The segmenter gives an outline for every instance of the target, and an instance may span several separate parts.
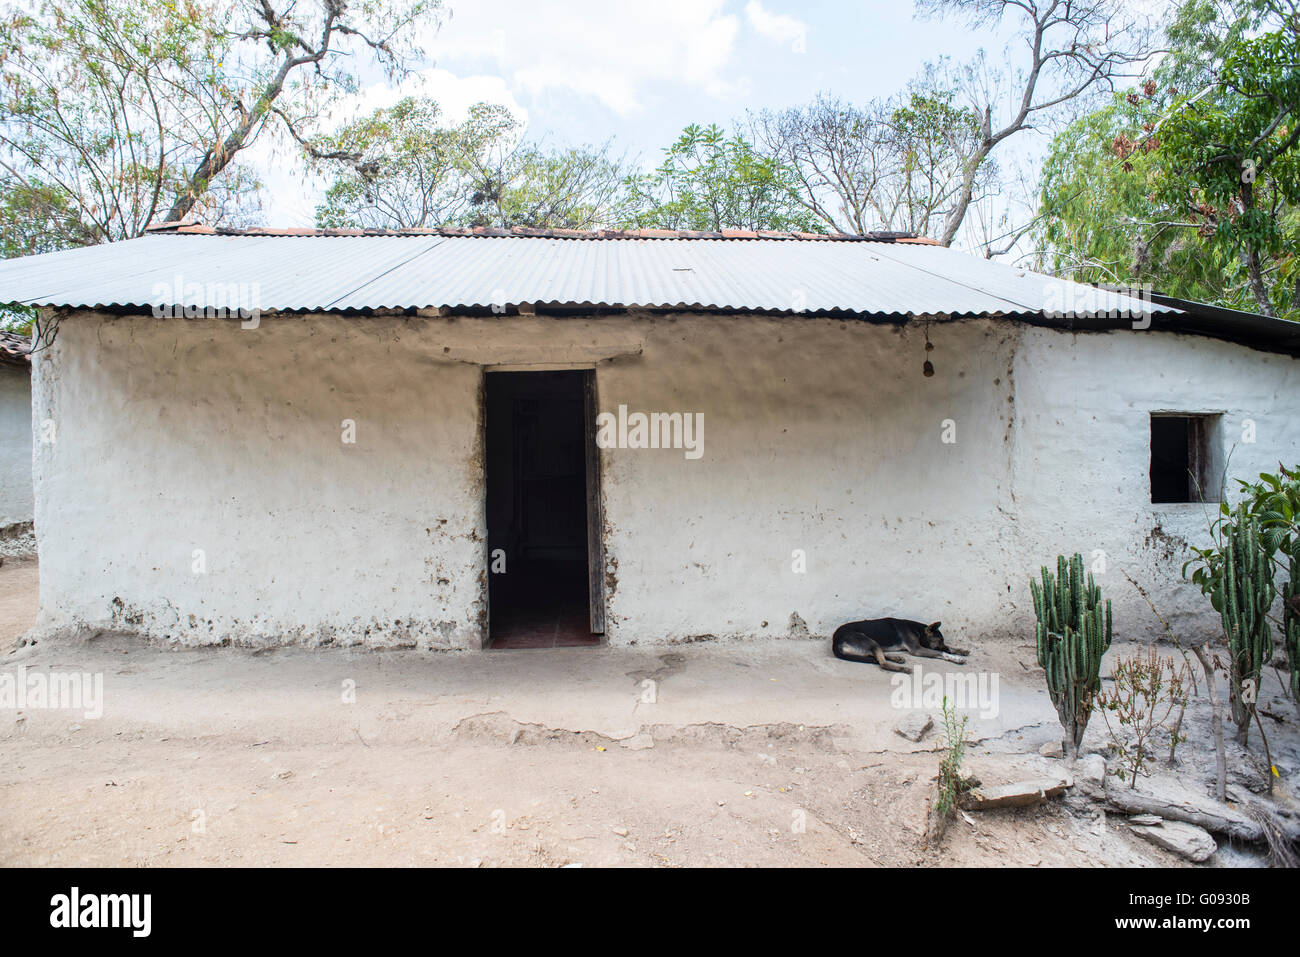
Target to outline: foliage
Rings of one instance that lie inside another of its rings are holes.
[[[1277,473],[1260,473],[1257,481],[1235,480],[1243,496],[1234,508],[1223,502],[1217,517],[1210,523],[1211,547],[1189,547],[1194,556],[1184,563],[1183,575],[1199,587],[1223,618],[1231,653],[1233,712],[1242,741],[1254,702],[1238,701],[1250,680],[1249,697],[1258,691],[1259,670],[1271,654],[1271,639],[1267,637],[1272,600],[1279,590],[1283,599],[1281,620],[1273,618],[1282,635],[1290,670],[1290,691],[1300,707],[1300,465],[1288,468],[1280,464]],[[1247,526],[1253,530],[1254,559],[1239,545],[1229,550]],[[1273,582],[1278,569],[1288,576],[1279,589],[1274,589]],[[1235,557],[1241,568],[1229,582],[1229,562]],[[1252,622],[1242,616],[1268,599]],[[1236,602],[1237,611],[1228,613],[1230,595]],[[1237,630],[1237,646],[1233,647],[1234,633],[1229,628]]]
[[[940,760],[938,778],[938,795],[935,807],[936,818],[944,822],[954,811],[960,794],[971,787],[969,781],[960,773],[967,742],[966,728],[968,719],[964,714],[958,719],[956,708],[950,706],[946,696],[942,704],[942,714],[943,728],[938,743],[942,753]]]
[[[1258,309],[1266,315],[1300,311],[1295,285],[1300,278],[1300,263],[1293,251],[1300,231],[1300,103],[1300,23],[1295,21],[1275,31],[1237,40],[1226,53],[1209,97],[1183,97],[1161,131],[1159,192],[1177,209],[1202,222],[1211,246],[1245,261],[1250,292]]]
[[[310,146],[318,168],[335,177],[317,211],[317,226],[401,228],[472,225],[510,227],[586,228],[617,224],[624,215],[626,170],[606,147],[555,149],[522,142],[519,122],[502,106],[483,103],[473,105],[463,123],[446,126],[437,102],[427,98],[406,98],[391,108],[377,110],[326,136],[317,137]]]
[[[28,9],[7,11],[0,19],[0,68],[0,208],[19,211],[25,227],[6,237],[6,254],[27,253],[137,236],[152,222],[200,213],[210,222],[246,213],[257,186],[238,158],[271,125],[302,143],[304,132],[338,96],[356,89],[357,53],[367,52],[389,76],[400,76],[419,51],[411,42],[419,26],[437,18],[437,3],[425,0],[296,3],[261,0],[224,4],[209,0],[145,4],[116,0],[39,0]]]
[[[647,228],[717,231],[728,229],[824,232],[826,228],[802,205],[798,197],[794,172],[776,159],[759,154],[743,136],[728,136],[716,125],[703,127],[693,124],[685,128],[677,141],[665,151],[663,163],[652,173],[634,177],[628,182],[632,195],[632,222],[637,226]]]
[[[1134,788],[1138,777],[1145,773],[1158,737],[1168,737],[1170,761],[1173,761],[1177,745],[1187,738],[1181,731],[1182,719],[1189,701],[1190,668],[1186,660],[1176,664],[1173,657],[1161,657],[1153,646],[1146,651],[1119,658],[1112,669],[1112,688],[1098,692],[1096,703],[1104,718],[1111,738],[1110,750],[1121,762],[1114,772],[1120,780],[1128,780]]]
[[[1284,606],[1283,634],[1289,670],[1289,687],[1296,706],[1300,710],[1300,557],[1293,554],[1288,564],[1289,579],[1282,587]]]
[[[478,168],[473,224],[486,226],[585,229],[600,227],[622,228],[628,225],[632,214],[628,181],[630,174],[622,158],[611,156],[610,145],[561,148],[549,148],[535,144],[523,144],[498,157],[495,163]]]
[[[1188,547],[1194,556],[1183,564],[1183,575],[1199,587],[1203,594],[1212,599],[1222,589],[1226,544],[1226,534],[1244,515],[1255,520],[1259,528],[1258,542],[1263,552],[1276,568],[1288,570],[1293,559],[1300,556],[1300,465],[1288,468],[1280,464],[1277,473],[1259,473],[1258,481],[1235,480],[1242,498],[1234,508],[1224,501],[1209,529],[1213,544],[1208,547]],[[1221,611],[1220,605],[1215,604],[1216,611]]]
[[[1166,294],[1300,319],[1300,262],[1293,251],[1300,234],[1300,153],[1295,142],[1300,133],[1300,25],[1286,0],[1254,0],[1231,6],[1211,0],[1183,0],[1165,33],[1171,52],[1139,88],[1114,96],[1107,105],[1079,118],[1053,140],[1043,167],[1038,252],[1052,270],[1082,282],[1152,283]]]
[[[1107,106],[1080,117],[1053,139],[1042,168],[1038,244],[1046,269],[1081,282],[1134,286],[1149,283],[1168,295],[1227,304],[1245,306],[1245,271],[1240,261],[1209,246],[1198,230],[1185,226],[1171,207],[1157,196],[1158,163],[1154,130],[1169,102],[1168,90],[1150,83],[1139,93],[1117,94]]]
[[[510,142],[517,133],[517,121],[503,107],[482,103],[473,105],[463,123],[445,126],[439,105],[430,98],[406,97],[390,108],[381,108],[313,141],[315,155],[331,158],[315,160],[315,168],[335,175],[315,216],[319,227],[357,227],[410,228],[465,224],[471,216],[476,175],[488,152]]]
[[[930,70],[907,94],[859,107],[822,95],[808,105],[776,112],[763,111],[750,117],[748,127],[760,149],[792,171],[799,200],[826,228],[861,234],[878,229],[937,236],[960,194],[965,161],[976,147],[980,133],[979,115],[957,104],[957,90]],[[996,167],[990,162],[980,170],[979,193],[990,190]]]
[[[991,65],[983,52],[966,71],[965,92],[982,120],[977,145],[964,160],[961,187],[938,237],[945,246],[953,242],[972,204],[982,169],[1006,141],[1030,129],[1041,129],[1072,104],[1085,104],[1097,93],[1115,89],[1116,83],[1136,74],[1151,52],[1149,18],[1130,0],[1090,0],[1086,3],[1027,3],[1022,0],[917,0],[921,14],[960,17],[976,28],[995,28],[1010,23],[1015,32],[1014,46],[1008,48],[1006,64]],[[994,254],[993,239],[984,241],[986,254]],[[1028,62],[1017,61],[1017,51],[1028,51]],[[1002,109],[1003,103],[1011,104],[1009,112]]]
[[[1085,583],[1082,557],[1077,552],[1069,561],[1063,556],[1058,556],[1057,573],[1054,577],[1045,565],[1041,570],[1041,584],[1031,578],[1029,585],[1037,619],[1036,636],[1038,661],[1045,671],[1049,693],[1066,734],[1063,744],[1066,755],[1077,755],[1099,688],[1101,660],[1111,643],[1112,629],[1111,603],[1108,599],[1102,606],[1100,589],[1089,572]]]

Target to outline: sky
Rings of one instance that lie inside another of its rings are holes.
[[[901,91],[926,63],[946,56],[963,63],[983,47],[995,63],[1007,62],[1004,50],[1012,38],[1011,27],[975,29],[955,18],[939,20],[915,17],[911,0],[649,0],[444,0],[449,13],[437,31],[422,39],[429,58],[397,88],[377,77],[343,108],[343,116],[389,105],[408,92],[433,96],[452,119],[481,99],[505,105],[527,124],[528,136],[555,145],[614,143],[616,152],[655,166],[662,150],[690,123],[729,125],[747,112],[805,104],[821,91],[858,104]],[[252,163],[269,187],[262,219],[277,226],[311,226],[324,183],[308,177],[286,149],[272,158],[270,139],[253,152]],[[1028,134],[1015,147],[1024,154],[1041,150],[1047,137]]]

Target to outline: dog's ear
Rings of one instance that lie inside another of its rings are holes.
[[[940,629],[941,622],[937,621],[928,626],[927,630],[931,633],[938,633]]]

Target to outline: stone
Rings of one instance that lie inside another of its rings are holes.
[[[1106,768],[1105,759],[1099,754],[1094,753],[1079,757],[1076,761],[1073,768],[1074,777],[1077,784],[1081,789],[1089,793],[1101,795],[1105,790]]]
[[[910,711],[899,720],[895,726],[894,731],[902,737],[913,742],[920,742],[934,725],[933,719],[928,713],[921,711]]]
[[[1263,833],[1259,824],[1237,808],[1219,802],[1207,794],[1189,788],[1177,780],[1165,777],[1154,777],[1140,780],[1136,789],[1114,779],[1109,781],[1105,791],[1105,798],[1110,805],[1129,814],[1150,814],[1163,818],[1166,824],[1175,821],[1191,824],[1209,831],[1249,841],[1263,840]]]
[[[1153,814],[1137,814],[1129,817],[1127,820],[1130,825],[1147,826],[1155,826],[1163,823],[1165,819]]]
[[[1039,748],[1039,754],[1045,757],[1052,758],[1062,758],[1063,752],[1062,743],[1059,741],[1051,741],[1046,743]]]
[[[1073,784],[1069,777],[1062,776],[1054,778],[1039,778],[988,788],[979,788],[963,793],[959,803],[962,808],[972,810],[985,810],[999,808],[1029,806],[1062,794]]]
[[[620,743],[623,748],[636,751],[650,749],[654,747],[654,738],[647,732],[643,731],[629,738],[623,739]]]
[[[1204,863],[1217,849],[1217,845],[1213,837],[1204,829],[1192,824],[1178,821],[1165,821],[1157,825],[1131,827],[1130,830],[1154,844],[1196,863]]]

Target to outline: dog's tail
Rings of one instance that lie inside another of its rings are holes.
[[[833,654],[839,659],[861,663],[877,663],[874,642],[856,633],[833,638]]]

